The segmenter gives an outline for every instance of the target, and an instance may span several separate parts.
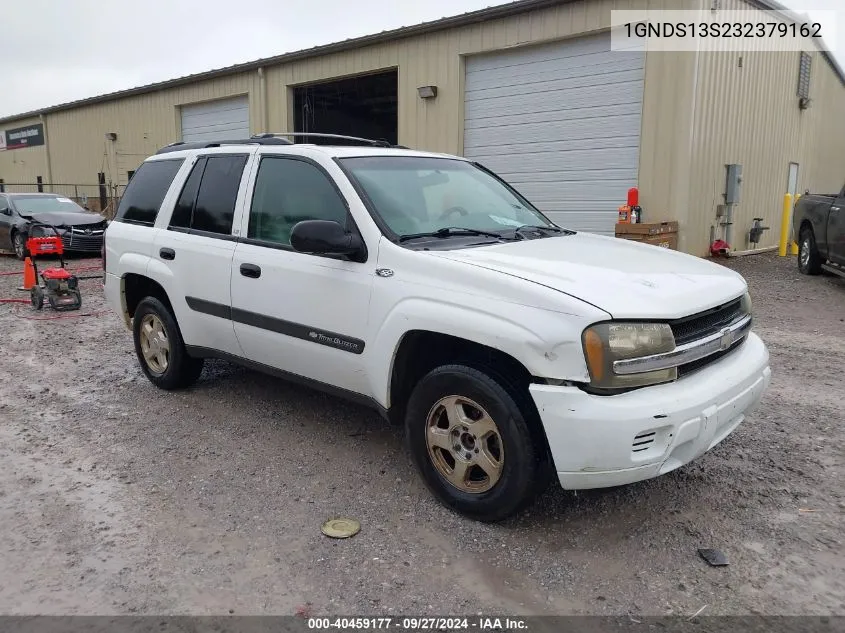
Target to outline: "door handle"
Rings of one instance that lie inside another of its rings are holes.
[[[161,248],[159,253],[161,258],[167,260],[175,260],[175,251],[170,248]]]
[[[261,268],[256,265],[248,263],[244,263],[240,265],[240,272],[242,276],[253,278],[259,278],[261,274]]]

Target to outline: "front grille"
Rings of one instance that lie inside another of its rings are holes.
[[[745,341],[745,336],[726,350],[720,351],[700,359],[678,366],[678,378],[683,377],[703,368],[734,351]]]
[[[730,324],[742,315],[741,300],[736,300],[704,312],[670,322],[676,345],[682,345],[705,337],[718,332]]]
[[[66,232],[62,237],[63,246],[66,250],[96,252],[100,252],[103,242],[103,235],[102,231],[88,235],[84,233],[73,232]]]

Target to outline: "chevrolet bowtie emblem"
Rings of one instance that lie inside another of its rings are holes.
[[[727,350],[730,346],[732,342],[733,337],[730,328],[726,328],[721,331],[720,346],[721,351]]]

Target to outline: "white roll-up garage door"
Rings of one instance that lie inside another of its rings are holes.
[[[637,185],[645,55],[642,51],[611,51],[608,33],[555,43],[472,57],[466,61],[464,154],[501,175],[558,224],[577,230],[613,235],[619,205],[625,204],[628,188]]]
[[[222,140],[243,139],[249,137],[249,109],[247,96],[238,97],[182,106],[181,111],[182,140],[186,142],[217,141]]]

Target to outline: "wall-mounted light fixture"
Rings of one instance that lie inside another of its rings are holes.
[[[105,135],[106,139],[112,141],[116,141],[117,137],[117,133],[113,132],[107,132]]]
[[[437,86],[424,86],[418,87],[418,94],[420,98],[424,99],[428,99],[433,98],[437,96]]]

